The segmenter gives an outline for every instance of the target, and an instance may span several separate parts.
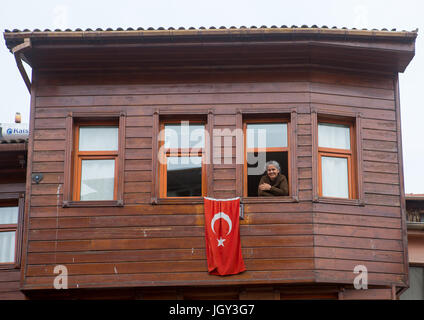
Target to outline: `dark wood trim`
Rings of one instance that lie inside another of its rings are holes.
[[[236,196],[239,197],[243,197],[243,189],[244,181],[243,183],[244,178],[243,175],[244,170],[245,148],[245,142],[244,135],[241,137],[236,137],[236,145],[237,143],[237,138],[242,140],[241,146],[241,150],[236,148],[236,153],[237,151],[236,158]],[[236,132],[244,132],[243,115],[243,114],[240,109],[238,109],[236,115]],[[237,156],[242,158],[237,160]]]
[[[116,178],[117,180],[117,195],[116,199],[120,204],[124,205],[124,172],[125,168],[126,136],[126,113],[121,111],[119,117],[118,140],[118,146],[119,144],[118,151],[118,173]]]
[[[155,204],[161,204],[159,205],[166,204],[190,204],[188,205],[195,204],[203,204],[204,202],[204,197],[183,197],[179,198],[158,198]]]
[[[38,79],[37,74],[33,68],[32,70],[32,80],[31,91],[30,110],[29,133],[27,161],[26,184],[25,196],[25,200],[23,226],[23,231],[21,263],[20,262],[21,268],[20,283],[21,288],[25,283],[25,277],[27,270],[28,243],[29,241],[29,229],[30,211],[32,191],[32,178],[33,164],[34,142],[35,117],[36,101],[37,92],[38,86]]]
[[[312,201],[316,203],[319,199],[319,194],[318,189],[319,191],[318,162],[318,117],[316,108],[311,108],[311,120],[312,126],[311,130],[312,138],[312,189]]]
[[[13,144],[8,143],[4,143],[0,144],[0,152],[18,151],[22,151],[26,152],[28,148],[28,142],[22,142],[18,143],[11,143]]]
[[[214,175],[213,152],[213,131],[215,124],[215,120],[213,111],[209,110],[207,119],[207,123],[205,129],[206,132],[205,137],[205,149],[204,153],[205,157],[204,158],[206,162],[206,185],[207,193],[206,193],[208,197],[214,197]]]
[[[62,207],[67,208],[75,208],[94,207],[92,208],[101,207],[120,207],[124,206],[124,201],[122,200],[103,200],[101,201],[63,201],[62,206]]]
[[[158,156],[158,150],[160,126],[159,119],[159,111],[155,110],[152,117],[153,124],[152,141],[152,163],[151,182],[152,180],[151,189],[151,204],[158,204],[159,192],[159,185]]]
[[[356,148],[353,150],[357,151],[353,154],[356,167],[356,174],[354,170],[355,177],[357,180],[356,186],[357,188],[357,195],[360,205],[363,206],[365,205],[365,192],[364,188],[363,169],[363,164],[362,131],[362,114],[358,113],[356,117],[355,130],[356,130],[355,137],[356,135],[355,144]]]
[[[246,204],[257,204],[276,203],[295,203],[299,202],[298,198],[297,197],[289,196],[282,196],[278,197],[242,197],[241,199],[241,203]]]
[[[72,186],[73,158],[74,152],[73,147],[74,143],[73,138],[74,134],[73,133],[73,122],[72,113],[68,113],[65,121],[66,133],[65,148],[64,171],[63,198],[63,202],[71,201],[72,197]]]
[[[405,272],[404,281],[405,286],[409,287],[410,283],[409,278],[409,265],[408,246],[407,221],[406,205],[405,194],[404,179],[403,160],[403,156],[401,128],[401,120],[399,88],[399,77],[397,73],[395,73],[393,81],[395,94],[395,98],[397,133],[397,138],[398,162],[400,193],[401,224],[402,230],[403,249],[404,259],[404,264],[405,268],[408,268],[408,272]]]
[[[298,175],[297,160],[297,153],[296,155],[297,147],[297,112],[296,108],[292,108],[290,116],[290,124],[289,122],[290,131],[287,136],[290,136],[290,155],[289,160],[291,169],[290,172],[291,172],[289,180],[290,195],[295,202],[299,201]]]
[[[285,116],[289,119],[289,116],[296,108],[292,106],[283,106],[279,108],[260,108],[256,107],[248,108],[240,108],[239,112],[243,115],[244,115],[244,117],[243,121],[245,121],[246,117],[258,114],[259,116],[263,118],[267,115],[273,116],[277,115],[278,117]]]

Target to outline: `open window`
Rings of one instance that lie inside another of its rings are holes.
[[[318,187],[318,192],[320,197],[347,199],[357,199],[356,167],[355,147],[355,132],[353,123],[345,121],[318,119],[318,178],[319,182]]]
[[[159,192],[160,198],[168,198],[172,199],[179,198],[190,198],[206,196],[207,192],[206,185],[205,138],[205,121],[193,120],[187,121],[163,120],[160,124],[159,158],[159,166],[160,188]]]
[[[253,119],[244,121],[245,152],[244,171],[244,197],[258,197],[258,189],[259,183],[262,177],[267,174],[265,164],[269,161],[276,161],[280,167],[280,174],[284,175],[288,183],[290,174],[289,138],[290,126],[288,119]]]

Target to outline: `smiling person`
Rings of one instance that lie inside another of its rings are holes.
[[[268,161],[266,164],[266,174],[261,179],[259,183],[258,190],[258,196],[284,196],[288,195],[288,185],[286,177],[280,173],[280,167],[278,162],[274,161]]]

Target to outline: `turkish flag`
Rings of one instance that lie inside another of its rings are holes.
[[[209,198],[204,197],[205,221],[205,227],[206,249],[208,264],[208,270],[210,274],[219,275],[226,275],[237,274],[246,270],[242,256],[241,249],[239,223],[239,218],[240,198],[230,199],[226,200]]]

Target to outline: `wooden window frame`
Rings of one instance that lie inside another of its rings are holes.
[[[364,198],[362,172],[362,157],[361,134],[361,113],[339,112],[330,111],[323,109],[323,110],[312,108],[313,141],[313,202],[354,205],[362,206],[365,205]],[[323,156],[345,158],[348,160],[348,182],[349,198],[327,197],[322,196],[322,173],[321,160]],[[319,123],[337,124],[349,126],[350,142],[350,150],[333,148],[319,147],[318,142],[318,127]]]
[[[296,153],[297,137],[296,133],[297,119],[297,112],[296,107],[282,107],[277,109],[271,108],[264,109],[262,108],[238,109],[236,121],[238,128],[243,129],[243,151],[244,163],[236,166],[237,185],[241,186],[237,188],[237,195],[241,197],[242,203],[278,203],[299,202],[298,193],[296,158]],[[289,177],[287,177],[289,188],[289,196],[267,197],[246,197],[247,187],[247,164],[246,133],[245,129],[247,123],[263,123],[265,122],[287,122],[287,148],[288,154],[288,173]]]
[[[126,120],[125,113],[70,113],[67,118],[66,133],[65,170],[63,200],[62,207],[111,207],[124,205],[123,185],[124,181],[125,121]],[[96,200],[80,201],[81,163],[82,159],[115,159],[114,200]],[[118,151],[78,151],[79,135],[79,128],[82,126],[118,126]]]
[[[190,148],[186,149],[178,148],[169,148],[165,149],[165,152],[158,155],[159,164],[159,198],[162,200],[175,200],[182,199],[190,201],[191,200],[198,200],[199,198],[203,199],[203,197],[207,196],[207,189],[206,157],[206,138],[204,142],[204,147],[195,154],[194,155]],[[166,157],[188,157],[192,156],[200,156],[202,159],[202,170],[201,168],[202,174],[201,184],[202,196],[177,197],[167,197],[167,164]],[[179,124],[186,119],[181,119],[177,120],[173,119],[174,120],[162,120],[160,123],[160,131],[163,135],[166,124]],[[200,124],[204,126],[204,131],[207,132],[207,125],[206,121],[202,120],[189,120],[191,124]],[[164,136],[161,136],[159,142],[159,150],[161,150],[165,142],[164,140]]]
[[[9,269],[19,269],[21,265],[22,246],[23,242],[22,240],[23,232],[24,206],[25,206],[24,193],[17,194],[6,194],[0,195],[0,207],[11,206],[18,206],[18,220],[16,224],[0,225],[0,232],[4,232],[15,231],[15,257],[13,262],[0,263],[0,270]]]
[[[165,198],[160,198],[160,186],[161,182],[160,177],[159,146],[160,142],[159,137],[161,122],[166,120],[177,119],[177,122],[186,120],[191,121],[202,121],[205,125],[205,129],[212,138],[212,130],[214,122],[214,115],[213,110],[200,108],[195,110],[190,111],[190,114],[187,113],[187,109],[182,107],[176,107],[172,109],[166,108],[158,108],[153,111],[153,128],[152,151],[152,165],[151,204],[155,205],[160,204],[203,204],[203,197],[187,197]],[[202,171],[202,175],[204,174],[207,196],[212,198],[213,186],[213,165],[211,162],[211,151],[213,148],[213,139],[207,139],[205,142],[205,147],[204,151],[205,157],[208,161],[205,165],[205,171]]]

